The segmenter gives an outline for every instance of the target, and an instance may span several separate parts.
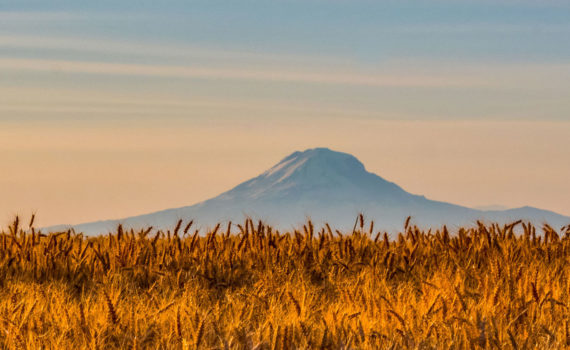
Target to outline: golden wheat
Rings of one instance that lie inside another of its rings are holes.
[[[281,233],[266,225],[249,220],[239,225],[229,224],[224,233],[218,224],[212,231],[188,233],[193,222],[177,222],[173,231],[127,230],[120,226],[114,234],[88,238],[71,231],[45,234],[33,228],[34,215],[25,229],[18,218],[0,238],[0,349],[146,349],[279,349],[302,348],[340,349],[463,349],[492,348],[507,349],[564,348],[570,346],[569,324],[570,320],[570,228],[555,229],[545,224],[541,236],[531,224],[519,222],[503,226],[478,224],[472,228],[461,228],[452,234],[445,228],[425,232],[405,221],[403,230],[391,240],[386,232],[373,232],[375,224],[365,225],[364,216],[357,217],[352,232],[344,235],[328,226],[317,230],[310,221],[299,231]]]

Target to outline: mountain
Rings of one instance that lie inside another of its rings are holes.
[[[367,219],[373,219],[377,228],[388,231],[401,229],[406,218],[411,215],[414,223],[424,227],[473,225],[478,221],[506,223],[520,219],[530,221],[539,226],[546,222],[557,229],[570,223],[570,218],[549,211],[528,207],[505,210],[479,210],[428,199],[422,196],[409,193],[397,185],[367,171],[362,163],[352,155],[323,148],[316,148],[293,153],[265,172],[216,197],[191,206],[166,210],[129,218],[88,223],[73,226],[76,231],[88,234],[98,234],[112,231],[120,222],[124,227],[143,228],[150,226],[163,229],[172,228],[179,219],[193,219],[203,227],[212,226],[219,222],[242,222],[246,216],[262,220],[281,229],[296,227],[310,217],[317,226],[327,222],[333,226],[344,230],[352,228],[357,214],[363,212]],[[62,225],[47,230],[62,230],[71,226]]]

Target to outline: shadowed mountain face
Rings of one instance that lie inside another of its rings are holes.
[[[362,163],[352,155],[323,148],[318,148],[293,153],[265,172],[212,199],[187,207],[167,210],[135,217],[76,225],[75,230],[90,234],[105,233],[115,228],[119,223],[136,229],[150,226],[163,229],[171,228],[179,219],[194,220],[202,226],[212,226],[220,222],[241,222],[247,216],[264,221],[281,229],[288,229],[304,223],[309,216],[318,226],[326,222],[340,229],[350,229],[358,213],[363,212],[368,219],[375,220],[375,225],[379,230],[394,231],[400,229],[408,216],[412,216],[414,223],[424,227],[447,225],[452,226],[471,226],[478,220],[506,223],[520,219],[530,221],[539,226],[546,222],[556,228],[570,223],[570,218],[551,212],[528,207],[507,210],[487,211],[472,209],[447,203],[429,200],[422,196],[410,194],[397,185],[367,171]],[[47,229],[62,229],[67,226],[60,226]]]

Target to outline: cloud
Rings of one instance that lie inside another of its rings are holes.
[[[393,33],[416,34],[420,33],[423,34],[427,33],[434,34],[515,34],[532,33],[555,34],[562,34],[570,32],[570,25],[543,23],[533,24],[523,23],[517,24],[474,22],[476,23],[427,23],[419,24],[391,25],[385,27],[386,32]]]
[[[55,50],[63,52],[80,52],[90,54],[94,53],[103,54],[138,56],[148,58],[177,58],[181,60],[195,59],[218,60],[223,60],[235,62],[245,62],[253,64],[306,64],[318,66],[345,63],[346,59],[327,56],[247,51],[239,50],[218,49],[209,47],[194,46],[183,43],[167,44],[152,42],[123,41],[108,39],[83,37],[79,38],[75,37],[23,35],[17,34],[13,35],[0,35],[0,47],[7,49],[18,49]]]
[[[125,18],[134,19],[144,19],[149,17],[141,14],[134,15],[132,14],[127,15],[101,12],[77,12],[55,11],[0,11],[0,22],[16,22],[29,21],[36,22],[40,21],[47,22],[70,21],[99,20],[124,20]]]
[[[371,74],[356,72],[344,72],[331,70],[325,71],[284,70],[276,69],[246,69],[217,67],[195,66],[155,65],[57,60],[12,58],[0,58],[0,70],[31,72],[91,74],[118,76],[129,76],[170,78],[256,81],[290,83],[323,84],[380,87],[460,87],[485,86],[485,80],[474,78],[451,77],[420,75],[389,75]]]

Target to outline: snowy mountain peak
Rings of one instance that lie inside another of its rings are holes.
[[[288,156],[276,165],[265,172],[259,177],[274,180],[278,183],[290,179],[295,180],[316,181],[324,178],[337,177],[341,176],[347,178],[351,178],[355,176],[360,176],[366,172],[363,164],[356,158],[350,154],[333,151],[327,148],[316,148],[306,150],[302,152],[297,151]]]
[[[221,195],[226,198],[259,199],[263,198],[271,199],[288,197],[293,200],[310,197],[322,197],[344,199],[373,195],[388,196],[400,195],[404,196],[409,195],[396,185],[387,181],[376,175],[367,172],[363,164],[355,157],[349,154],[335,151],[325,148],[315,148],[302,151],[296,151],[260,175]]]

